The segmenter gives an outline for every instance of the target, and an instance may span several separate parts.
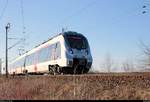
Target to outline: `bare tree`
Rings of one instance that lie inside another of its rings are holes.
[[[133,72],[134,70],[134,66],[132,61],[130,60],[131,61],[127,60],[124,62],[123,62],[122,66],[125,72]]]
[[[113,65],[113,61],[110,54],[106,54],[106,57],[104,61],[104,68],[107,69],[108,72],[112,72],[111,71]]]
[[[150,46],[149,46],[145,44],[141,41],[140,42],[142,51],[144,55],[144,58],[140,61],[143,63],[144,69],[142,70],[146,71],[150,71]]]

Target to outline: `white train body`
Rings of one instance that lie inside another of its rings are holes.
[[[53,38],[37,47],[28,52],[23,55],[19,57],[14,61],[10,64],[10,66],[9,73],[11,74],[34,73],[43,73],[47,72],[60,73],[82,73],[87,73],[91,67],[93,59],[92,58],[89,45],[87,39],[81,34],[79,34],[75,32],[66,32],[64,33],[59,35]]]

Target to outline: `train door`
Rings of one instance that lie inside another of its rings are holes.
[[[54,60],[57,60],[57,42],[54,46]],[[56,63],[57,63],[57,62],[56,61]]]
[[[61,49],[60,42],[58,42],[57,44],[56,42],[55,51],[55,60],[58,60],[61,56]]]
[[[29,56],[25,56],[24,63],[23,74],[27,73],[27,57]]]
[[[54,43],[51,47],[51,61],[54,61],[55,59],[55,45]]]
[[[53,63],[57,63],[57,61],[56,60],[61,57],[61,53],[60,42],[53,44],[50,49],[51,49],[51,51],[50,58],[52,62],[53,60]]]
[[[54,60],[58,60],[60,57],[61,56],[61,52],[60,43],[59,42],[55,44],[54,47]]]
[[[33,59],[34,71],[37,72],[38,70],[37,66],[38,62],[38,54],[36,53],[33,54]]]
[[[23,63],[22,73],[24,73],[26,65],[26,58],[25,56]]]
[[[24,65],[23,62],[24,64],[24,59],[21,59],[20,65],[21,63],[20,67],[21,67],[20,73],[23,73],[23,69]]]

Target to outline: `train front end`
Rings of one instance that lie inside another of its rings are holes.
[[[67,61],[67,68],[65,68],[64,72],[77,74],[81,74],[88,73],[92,65],[93,60],[92,57],[89,44],[88,41],[84,35],[83,37],[83,35],[76,32],[65,32],[63,36],[64,36],[65,41],[65,45],[66,49],[65,54]]]

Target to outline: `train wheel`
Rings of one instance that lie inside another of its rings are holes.
[[[74,69],[73,74],[77,74],[77,70],[78,66],[77,64],[75,67],[74,65]]]
[[[56,65],[54,66],[53,67],[53,75],[57,75],[58,71],[57,73],[58,70]]]
[[[49,74],[55,75],[54,74],[54,70],[53,66],[49,65]]]
[[[82,68],[81,73],[82,74],[84,74],[85,70],[86,69]]]
[[[13,79],[14,78],[16,74],[14,71],[12,77],[13,75]]]
[[[60,75],[61,74],[62,76],[63,72],[63,69],[57,65],[53,66],[49,66],[49,74],[56,75]]]
[[[86,72],[86,75],[89,71],[89,69],[85,68],[84,71],[85,74]]]
[[[56,65],[56,73],[60,75],[61,74],[63,74],[63,70],[60,66]]]
[[[61,74],[60,73],[60,67],[57,65],[53,65],[55,66],[50,66],[49,69],[49,73],[53,75]]]
[[[60,75],[62,72],[61,66],[60,68],[57,64],[55,67],[55,73],[58,75]]]
[[[64,73],[63,74],[63,69],[64,68],[60,67],[60,74],[63,75]]]
[[[28,70],[25,70],[25,75],[28,76],[29,75]]]
[[[28,70],[23,70],[23,74],[26,75],[28,75]]]

